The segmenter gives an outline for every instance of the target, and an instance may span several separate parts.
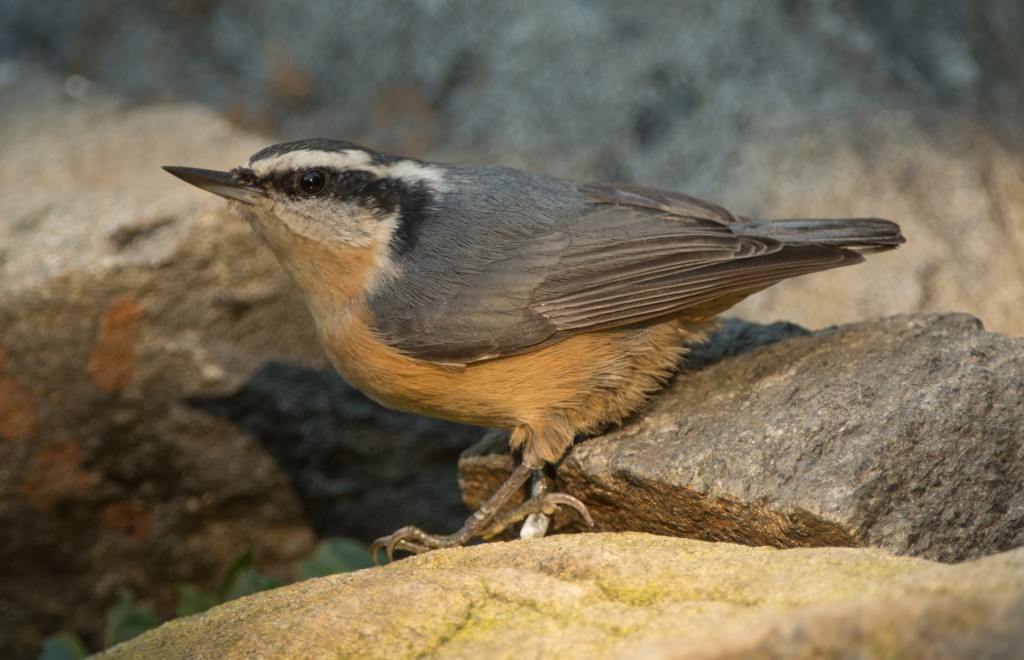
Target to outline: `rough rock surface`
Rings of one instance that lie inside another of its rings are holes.
[[[238,391],[227,396],[190,399],[190,403],[200,409],[232,421],[257,437],[287,475],[302,501],[310,523],[320,536],[346,536],[370,541],[409,524],[457,529],[468,515],[457,488],[456,456],[480,437],[481,429],[391,411],[373,402],[342,380],[333,370],[315,371],[288,364],[268,363]]]
[[[873,549],[788,549],[754,548],[638,534],[582,534],[437,552],[385,566],[305,582],[232,602],[195,617],[177,620],[108,651],[101,658],[138,658],[451,657],[809,658],[816,657],[1012,658],[1024,644],[1024,549],[954,566],[898,557]]]
[[[780,547],[863,544],[939,561],[957,561],[1024,546],[1024,341],[984,331],[977,320],[964,314],[903,316],[827,329],[754,349],[740,357],[713,362],[715,348],[736,346],[738,342],[714,340],[696,356],[703,366],[686,369],[655,399],[649,409],[617,430],[577,444],[557,470],[557,487],[586,502],[600,530],[631,530]],[[467,505],[476,506],[511,471],[512,459],[486,447],[467,452],[460,464]],[[725,328],[728,337],[765,332],[773,342],[781,332],[734,323]],[[575,514],[567,513],[555,521],[578,528]]]
[[[101,640],[104,607],[125,587],[170,614],[175,581],[196,581],[208,586],[233,558],[251,546],[268,572],[287,575],[292,560],[310,549],[315,538],[285,477],[250,435],[182,403],[183,395],[232,389],[256,366],[248,361],[276,344],[271,327],[299,346],[310,346],[311,332],[286,321],[302,314],[270,258],[257,252],[248,228],[218,212],[201,212],[203,200],[165,186],[157,166],[199,154],[243,154],[258,144],[197,107],[134,109],[113,98],[70,99],[51,81],[34,76],[4,90],[0,113],[0,250],[0,527],[16,531],[0,543],[0,656],[25,657],[38,648],[39,636],[63,629],[81,633],[92,646]]]

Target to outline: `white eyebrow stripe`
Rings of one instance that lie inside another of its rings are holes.
[[[265,176],[274,171],[292,171],[314,167],[329,167],[340,170],[351,169],[363,169],[376,174],[380,173],[379,168],[372,165],[371,157],[367,153],[357,150],[330,151],[314,150],[299,150],[256,161],[249,160],[244,167],[251,170],[259,177]]]
[[[374,165],[369,154],[359,150],[326,151],[320,150],[298,150],[255,161],[250,160],[243,166],[253,171],[260,178],[273,172],[294,171],[318,167],[326,167],[341,171],[357,169],[367,171],[383,178],[388,177],[407,181],[428,183],[432,189],[438,192],[448,191],[449,187],[445,180],[443,169],[409,160],[400,160],[392,164],[383,166]]]
[[[448,189],[448,185],[445,180],[443,169],[407,160],[402,160],[391,165],[381,168],[382,175],[408,181],[418,181],[429,184],[432,189],[441,193]]]

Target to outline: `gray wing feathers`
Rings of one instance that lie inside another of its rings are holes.
[[[582,193],[607,205],[593,218],[584,219],[581,231],[587,233],[598,216],[614,216],[621,240],[603,234],[600,241],[578,240],[572,230],[570,246],[551,274],[532,296],[535,308],[560,331],[584,331],[637,323],[676,313],[723,298],[749,295],[787,278],[862,261],[860,253],[888,249],[904,242],[897,225],[881,219],[791,220],[761,222],[734,215],[719,206],[685,195],[631,186],[600,184],[579,187]]]
[[[627,207],[643,208],[662,211],[671,214],[694,219],[707,219],[719,223],[732,223],[741,218],[724,208],[708,201],[680,193],[625,184],[595,183],[580,184],[577,189],[581,194],[595,202]]]
[[[784,219],[768,221],[754,221],[746,219],[734,226],[733,230],[742,235],[769,238],[792,245],[825,245],[854,249],[862,253],[886,250],[896,247],[904,242],[898,226],[890,221],[874,218],[857,218],[855,219]]]
[[[754,221],[707,202],[681,194],[626,185],[596,184],[581,185],[508,170],[490,170],[490,176],[505,177],[500,208],[493,198],[459,199],[448,205],[458,211],[426,220],[415,261],[407,264],[407,279],[377,293],[371,301],[378,329],[390,344],[414,357],[434,362],[465,363],[531,351],[577,332],[630,325],[677,314],[724,298],[732,302],[789,277],[860,262],[860,253],[888,249],[904,242],[895,224],[879,219]],[[458,190],[489,189],[467,184]]]
[[[548,298],[537,306],[538,310],[560,330],[593,330],[641,322],[670,315],[726,297],[748,295],[790,277],[863,261],[857,253],[829,248],[807,247],[785,249],[758,257],[710,264],[684,271],[605,289],[590,290]]]
[[[451,364],[466,363],[517,352],[546,340],[556,331],[550,321],[529,307],[528,293],[535,289],[556,257],[548,255],[548,248],[557,248],[558,239],[550,236],[548,240],[527,257],[516,254],[494,255],[485,251],[486,265],[463,262],[462,266],[417,273],[396,292],[387,291],[371,300],[377,328],[392,346],[417,359]]]

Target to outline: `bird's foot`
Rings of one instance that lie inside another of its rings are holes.
[[[524,520],[523,538],[532,538],[541,536],[546,532],[547,520],[559,506],[568,506],[578,511],[589,527],[594,528],[594,522],[585,505],[575,497],[561,493],[551,493],[535,479],[531,497],[521,504],[503,515],[497,515],[510,498],[526,481],[535,470],[524,463],[520,465],[493,495],[469,518],[461,529],[450,535],[440,535],[430,534],[414,526],[403,527],[390,535],[375,540],[371,546],[371,552],[376,564],[380,549],[384,549],[388,560],[392,562],[395,550],[417,554],[433,550],[460,546],[474,538],[488,539],[498,535],[509,526]]]
[[[488,539],[498,535],[511,525],[532,517],[550,518],[558,506],[568,506],[580,513],[590,529],[594,527],[593,518],[583,503],[573,496],[561,493],[544,493],[533,497],[500,517],[492,515],[488,518],[471,517],[461,529],[450,535],[437,535],[428,533],[415,526],[406,526],[387,536],[374,540],[370,550],[376,563],[380,549],[385,550],[388,561],[392,561],[396,550],[418,555],[433,550],[461,546],[473,538]],[[547,529],[545,524],[541,533],[527,531],[531,527],[525,526],[523,538],[538,538]]]
[[[371,553],[375,563],[378,563],[378,552],[384,548],[388,562],[393,561],[395,551],[401,551],[413,554],[419,554],[433,550],[460,546],[475,536],[468,521],[458,532],[450,535],[437,535],[428,533],[415,526],[406,526],[387,536],[376,539],[371,546]]]
[[[525,520],[524,527],[520,534],[521,538],[541,538],[547,530],[547,522],[554,513],[558,506],[567,506],[576,510],[585,521],[589,529],[594,529],[594,521],[587,507],[578,499],[568,494],[544,492],[538,495],[533,496],[511,511],[495,520],[487,531],[480,535],[481,538],[490,538],[499,534],[511,525]]]

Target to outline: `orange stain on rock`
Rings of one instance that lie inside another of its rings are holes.
[[[30,464],[16,486],[18,494],[39,511],[48,511],[61,500],[70,499],[85,493],[92,487],[95,481],[95,475],[81,467],[81,445],[77,440],[69,439],[52,443],[42,448],[33,456]]]
[[[27,437],[35,433],[39,426],[39,419],[33,396],[29,390],[18,378],[0,375],[0,437],[7,439],[19,439]],[[0,372],[2,372],[6,362],[6,352],[0,347]]]
[[[101,321],[96,343],[91,354],[88,367],[91,380],[102,391],[110,393],[119,390],[129,383],[134,373],[135,365],[135,343],[137,327],[143,316],[143,310],[134,299],[128,296],[122,296],[114,301],[108,309]]]
[[[149,539],[152,534],[152,512],[146,507],[138,503],[130,501],[118,501],[109,503],[103,507],[101,514],[102,523],[105,527],[116,530],[134,539],[143,541]]]

